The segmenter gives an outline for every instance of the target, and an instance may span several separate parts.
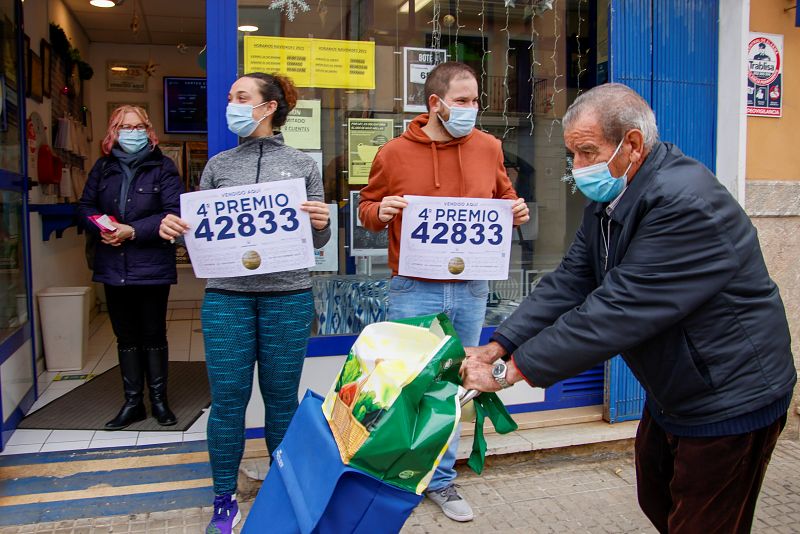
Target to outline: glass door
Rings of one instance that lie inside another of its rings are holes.
[[[0,0],[0,404],[2,433],[0,437],[0,449],[4,446],[19,421],[35,399],[35,368],[31,321],[32,310],[30,299],[30,264],[27,213],[27,188],[25,148],[25,86],[23,61],[27,60],[28,50],[22,50],[21,18],[23,5],[17,0]]]
[[[609,32],[598,30],[592,21],[599,20],[598,0],[536,0],[512,3],[471,0],[321,0],[313,2],[284,2],[267,9],[262,0],[230,0],[207,3],[208,37],[208,98],[209,156],[236,145],[238,139],[225,128],[225,110],[228,89],[238,74],[257,70],[280,71],[293,77],[300,90],[301,106],[285,129],[288,144],[316,158],[323,178],[326,199],[335,215],[332,262],[312,275],[318,320],[308,347],[306,366],[309,384],[330,385],[329,366],[315,362],[347,353],[357,334],[367,324],[385,319],[388,271],[379,236],[359,229],[354,212],[358,192],[364,184],[375,146],[403,133],[407,123],[426,108],[418,93],[432,58],[444,56],[470,64],[480,76],[481,110],[478,127],[502,140],[506,169],[518,193],[530,203],[533,220],[514,234],[508,280],[492,282],[484,330],[484,339],[531,292],[543,275],[558,265],[580,221],[584,200],[567,182],[569,165],[563,142],[560,119],[576,95],[594,85],[607,73],[607,53],[601,53]],[[547,390],[529,394],[519,388],[519,397],[503,399],[517,412],[602,404],[603,368],[599,366]],[[357,125],[382,126],[383,130],[358,151]],[[365,77],[375,83],[355,83]]]

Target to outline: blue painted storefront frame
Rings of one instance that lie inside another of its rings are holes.
[[[237,0],[218,0],[206,2],[207,53],[207,93],[208,153],[209,157],[237,145],[237,137],[228,130],[225,115],[228,90],[237,77],[238,53]]]
[[[654,110],[662,140],[674,143],[686,154],[697,159],[714,172],[716,159],[719,29],[719,0],[611,0],[609,5],[610,81],[626,84],[642,95]],[[604,417],[612,423],[639,419],[645,404],[645,393],[621,357],[617,356],[605,364]]]
[[[0,189],[21,193],[22,201],[22,240],[24,252],[23,259],[25,275],[28,322],[20,328],[0,344],[0,366],[29,342],[31,351],[31,366],[33,383],[6,420],[0,422],[0,451],[5,449],[6,444],[22,418],[38,397],[38,390],[35,355],[34,321],[32,295],[32,277],[30,243],[30,226],[28,216],[28,188],[26,118],[25,82],[23,74],[25,70],[23,63],[28,54],[17,53],[16,68],[18,103],[17,109],[19,130],[21,173],[15,173],[0,169]],[[18,52],[23,50],[23,8],[21,0],[14,1],[15,20],[15,38]],[[2,397],[0,394],[0,420],[2,420],[3,408]],[[0,371],[0,389],[2,386],[2,375]]]

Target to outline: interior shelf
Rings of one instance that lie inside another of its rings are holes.
[[[61,238],[66,229],[73,226],[77,226],[77,230],[80,235],[84,229],[78,224],[77,204],[70,204],[62,203],[60,204],[29,204],[29,210],[32,212],[38,212],[42,220],[42,241],[49,241],[51,234],[55,232],[56,238]]]

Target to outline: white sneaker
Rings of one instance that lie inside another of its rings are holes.
[[[425,492],[426,496],[435,503],[440,506],[445,516],[455,521],[462,522],[467,522],[473,520],[474,516],[473,512],[469,504],[459,493],[455,484],[452,484],[440,490],[430,490]]]
[[[264,481],[269,470],[269,463],[260,457],[259,459],[246,459],[241,462],[239,470],[249,478],[253,480]]]

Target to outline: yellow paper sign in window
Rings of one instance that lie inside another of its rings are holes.
[[[313,40],[312,46],[313,76],[314,86],[328,88],[369,89],[375,89],[375,42],[369,42],[334,40]]]
[[[311,63],[312,48],[310,39],[265,37],[245,36],[244,40],[245,60],[245,73],[257,72],[272,73],[281,73],[289,76],[297,86],[306,87],[311,86]]]
[[[338,88],[353,89],[375,89],[375,43],[358,41],[244,36],[245,72],[282,73],[288,75],[298,87]]]

